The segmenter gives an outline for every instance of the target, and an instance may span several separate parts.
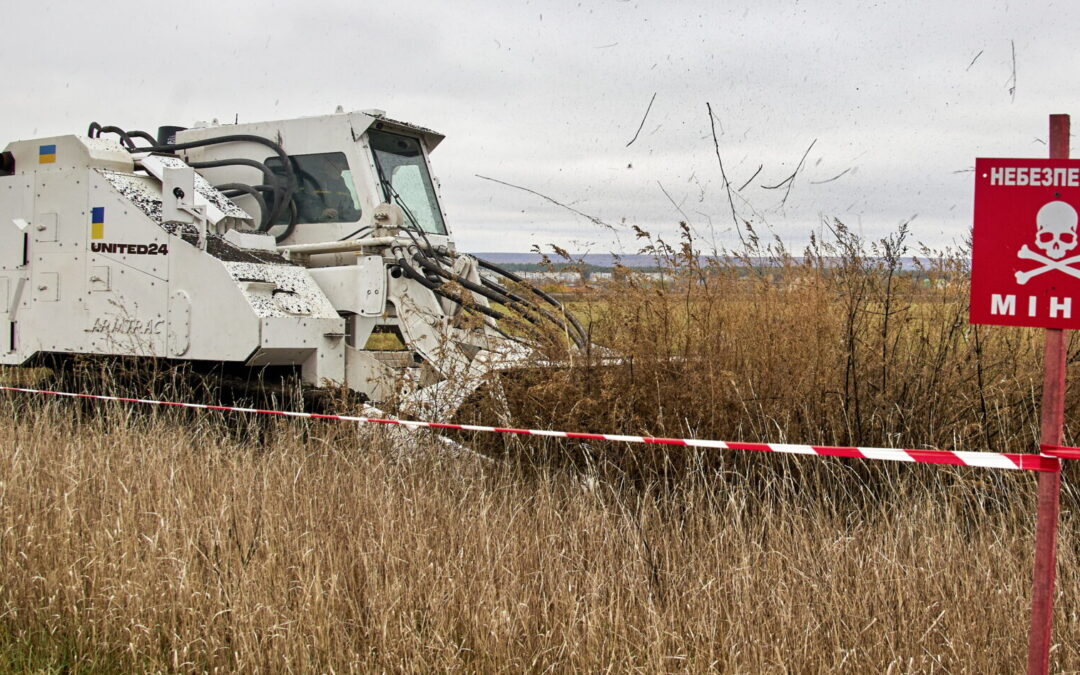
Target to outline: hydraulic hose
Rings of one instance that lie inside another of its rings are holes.
[[[567,311],[560,302],[544,291],[534,286],[518,275],[495,264],[480,258],[476,258],[479,265],[509,279],[514,282],[521,284],[527,287],[534,293],[564,314],[577,331],[582,340],[587,341],[587,333],[573,314]]]
[[[131,138],[140,138],[147,141],[152,145],[157,145],[157,139],[153,136],[147,132],[139,130],[129,130],[125,133]]]
[[[299,211],[296,202],[291,200],[287,203],[290,210],[290,219],[283,232],[275,236],[275,240],[278,244],[291,236],[297,226],[299,218]]]
[[[269,192],[276,193],[278,187],[270,185],[257,185],[253,186],[244,184],[228,184],[232,187],[226,187],[232,194],[226,193],[226,197],[238,196],[237,191],[254,196],[258,195],[257,199],[263,214],[270,213],[260,193]],[[285,230],[275,236],[275,241],[279,243],[288,238],[294,231],[298,223],[299,214],[295,201],[290,201],[288,205],[290,212],[290,217]],[[275,224],[262,217],[256,231],[267,233]]]
[[[264,232],[268,227],[267,216],[270,214],[265,200],[257,188],[262,186],[254,187],[246,184],[236,183],[228,183],[214,186],[214,187],[230,198],[244,194],[253,198],[256,202],[260,210],[260,223],[257,230]]]
[[[285,195],[281,201],[275,200],[275,204],[270,210],[269,222],[275,221],[287,203],[291,202],[297,188],[297,177],[291,160],[280,144],[263,137],[250,134],[231,134],[195,141],[163,145],[156,145],[134,149],[133,152],[159,152],[172,154],[177,151],[226,143],[254,143],[263,145],[271,149],[279,158],[283,168],[286,172],[286,179]]]
[[[505,295],[516,304],[520,304],[526,309],[537,313],[545,319],[555,325],[561,330],[567,333],[569,336],[579,348],[584,348],[584,340],[579,341],[579,337],[575,331],[558,317],[542,307],[485,278],[481,278],[481,283],[486,287],[494,291]],[[524,315],[524,308],[522,312]]]
[[[103,126],[96,122],[92,122],[89,126],[87,134],[90,138],[100,138],[101,133],[112,133],[118,135],[125,146],[130,150],[136,147],[130,136],[125,130],[115,126]]]
[[[538,326],[540,322],[529,312],[535,312],[562,330],[580,349],[584,349],[588,340],[579,324],[568,325],[559,318],[531,301],[516,294],[497,284],[482,278],[480,283],[486,288],[479,288],[469,280],[445,271],[443,265],[450,266],[452,261],[432,250],[433,255],[429,255],[417,242],[413,257],[422,268],[446,279],[460,284],[464,287],[481,295],[489,300],[512,307],[529,323]],[[565,315],[567,314],[558,302],[548,296],[548,300]],[[543,292],[525,283],[534,291]]]
[[[357,236],[366,231],[375,229],[371,226],[365,225],[343,237],[338,241],[345,241],[353,238]]]
[[[477,311],[496,320],[504,320],[510,318],[494,309],[480,305],[465,305],[460,298],[456,298],[441,289],[412,267],[401,253],[399,247],[393,249],[397,255],[397,264],[407,278],[415,281],[438,296],[449,300],[463,307]]]
[[[152,145],[157,145],[157,139],[145,131],[137,130],[124,130],[115,126],[103,126],[93,121],[88,128],[88,136],[92,138],[100,138],[101,133],[113,133],[119,136],[122,142],[128,149],[133,150],[137,149],[132,138],[139,138],[147,141]]]
[[[188,165],[195,169],[204,169],[238,165],[239,166],[248,166],[257,169],[263,173],[264,180],[267,184],[271,184],[279,178],[266,164],[255,160],[240,158],[230,158],[232,159],[192,162]]]
[[[516,301],[537,312],[563,330],[579,348],[584,349],[588,341],[587,337],[584,332],[569,313],[560,305],[556,305],[562,317],[566,318],[569,323],[565,322],[559,317],[533,302],[514,293],[508,289],[491,281],[482,278],[482,283],[486,286],[506,295]],[[533,290],[537,290],[530,285],[524,284]]]
[[[414,255],[414,259],[424,270],[429,271],[450,281],[456,282],[464,288],[490,300],[511,307],[521,304],[525,304],[525,308],[531,309],[527,303],[522,303],[499,290],[486,288],[460,276],[444,270],[440,265],[429,262],[419,252]],[[565,331],[579,348],[585,347],[572,332],[567,330],[566,325],[548,313],[546,318]],[[540,323],[536,318],[521,308],[516,308],[523,319],[537,327]]]
[[[498,293],[487,289],[468,280],[445,270],[439,265],[427,261],[423,255],[414,254],[413,259],[419,264],[422,269],[429,271],[450,281],[456,282],[463,287],[488,299],[503,304],[513,304],[512,300],[504,295]]]
[[[437,263],[430,262],[418,250],[414,258],[422,268],[455,283],[492,301],[508,306],[523,305],[528,309],[539,309],[514,294],[507,292],[497,285],[487,284],[478,285],[463,277],[447,271]],[[540,324],[534,317],[519,309],[522,316],[526,321],[535,325]],[[546,318],[552,320],[564,330],[566,326],[549,314]]]

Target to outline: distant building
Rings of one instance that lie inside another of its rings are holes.
[[[523,277],[529,281],[538,282],[550,282],[566,284],[574,284],[579,282],[581,278],[580,274],[576,272],[542,271],[535,271],[533,272],[524,272]]]
[[[665,274],[662,272],[645,272],[635,271],[632,273],[632,277],[640,281],[657,282],[662,282],[665,278]]]

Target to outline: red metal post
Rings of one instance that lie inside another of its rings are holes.
[[[1038,508],[1033,576],[1031,622],[1029,636],[1028,675],[1046,675],[1049,670],[1049,656],[1052,634],[1054,581],[1056,572],[1056,549],[1059,514],[1060,472],[1041,472],[1038,481]],[[1044,379],[1041,413],[1041,445],[1062,445],[1067,339],[1066,331],[1059,329],[1045,329]],[[1069,158],[1070,116],[1061,114],[1050,116],[1049,146],[1051,158]]]

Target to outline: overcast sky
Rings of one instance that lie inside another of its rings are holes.
[[[90,120],[143,129],[213,119],[250,121],[329,113],[336,107],[385,109],[389,116],[438,129],[448,137],[432,156],[453,233],[465,251],[516,251],[553,243],[581,252],[635,252],[630,223],[670,238],[678,221],[687,219],[708,247],[734,244],[731,213],[712,141],[706,101],[713,105],[719,148],[740,216],[800,247],[823,218],[839,218],[868,237],[882,237],[910,218],[914,238],[937,247],[962,240],[972,218],[972,167],[976,156],[1046,156],[1046,117],[1079,102],[1080,56],[1073,41],[1080,17],[1076,2],[952,2],[634,1],[324,2],[34,2],[3,0],[5,95],[0,120],[6,141],[65,133],[84,133]],[[527,187],[617,227],[616,234],[535,195],[481,179],[476,174]],[[783,205],[785,189],[765,190],[787,178],[813,143]],[[635,142],[628,147],[654,95],[655,99]]]

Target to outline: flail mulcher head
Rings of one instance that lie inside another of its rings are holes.
[[[378,110],[270,122],[161,127],[156,135],[92,123],[86,136],[66,135],[10,143],[0,164],[0,364],[26,364],[43,355],[104,355],[231,364],[257,369],[296,368],[305,386],[348,389],[374,405],[393,401],[398,412],[433,419],[447,418],[493,372],[541,365],[585,347],[587,335],[556,300],[495,265],[455,251],[427,159],[443,137],[431,130],[389,119]]]

